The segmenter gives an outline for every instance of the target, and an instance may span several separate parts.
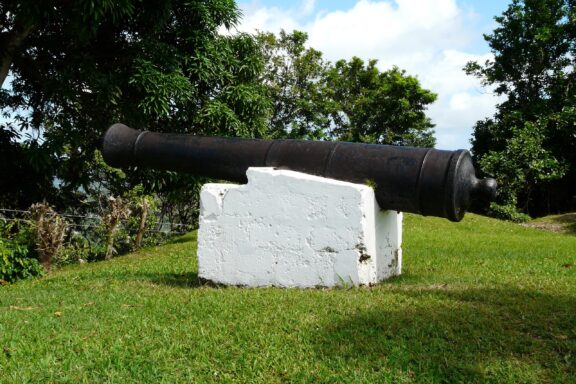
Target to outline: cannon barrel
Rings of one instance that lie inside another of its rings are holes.
[[[103,157],[110,166],[121,167],[133,166],[190,173],[213,178],[243,183],[247,181],[246,172],[249,167],[274,167],[278,169],[286,169],[339,180],[372,185],[380,208],[448,218],[460,222],[473,198],[493,199],[496,193],[496,183],[494,179],[476,179],[470,153],[465,150],[450,151],[433,149],[358,143],[296,140],[270,140],[218,137],[203,137],[186,134],[167,134],[134,130],[122,124],[113,124],[103,138]]]

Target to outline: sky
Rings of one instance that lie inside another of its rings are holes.
[[[406,70],[407,74],[418,78],[422,86],[438,94],[438,100],[428,108],[428,115],[435,125],[437,149],[469,149],[472,129],[476,121],[492,116],[499,99],[489,89],[482,87],[479,80],[464,73],[462,69],[467,62],[473,60],[483,63],[492,57],[490,50],[483,38],[483,34],[492,32],[496,24],[493,18],[505,10],[510,1],[504,0],[309,0],[290,1],[270,0],[253,0],[238,3],[243,15],[242,22],[235,28],[242,32],[268,31],[276,33],[283,29],[289,32],[295,29],[307,32],[309,36],[308,45],[322,52],[327,60],[351,59],[354,55],[365,60],[377,58],[379,70],[386,70],[394,66]]]

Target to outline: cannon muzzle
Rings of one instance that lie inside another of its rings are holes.
[[[467,150],[446,151],[434,149],[344,142],[290,140],[268,140],[215,137],[203,137],[185,134],[166,134],[134,130],[122,124],[113,124],[106,133],[103,142],[103,157],[110,166],[121,167],[133,166],[190,173],[213,178],[243,183],[247,181],[246,172],[249,167],[272,167],[297,171],[314,175],[373,186],[380,208],[448,218],[453,221],[461,221],[472,199],[494,199],[496,192],[496,180],[488,178],[477,179],[470,154]]]

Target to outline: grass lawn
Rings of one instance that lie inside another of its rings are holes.
[[[0,288],[0,383],[88,383],[101,382],[128,383],[204,383],[208,382],[269,383],[434,383],[438,382],[541,383],[576,383],[576,236],[541,231],[470,214],[459,224],[440,219],[406,215],[404,230],[404,275],[372,288],[332,289],[258,289],[220,288],[198,285],[194,233],[162,247],[153,248],[106,262],[63,268],[46,277]]]

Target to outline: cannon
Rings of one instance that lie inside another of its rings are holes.
[[[496,180],[489,178],[477,179],[470,154],[467,150],[446,151],[434,149],[358,143],[325,141],[251,139],[226,137],[203,137],[187,134],[169,134],[135,130],[122,124],[114,124],[107,131],[103,139],[102,151],[105,162],[114,167],[125,167],[132,166],[189,173],[212,178],[242,183],[247,182],[246,172],[249,167],[271,167],[291,170],[333,179],[374,186],[376,199],[381,209],[401,211],[445,218],[460,222],[473,199],[493,200],[496,193]]]

